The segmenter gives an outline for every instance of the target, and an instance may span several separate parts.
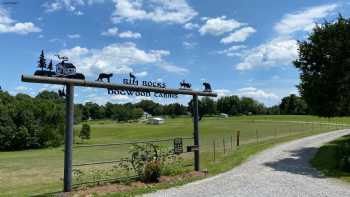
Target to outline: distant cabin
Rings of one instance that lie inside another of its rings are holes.
[[[158,125],[166,123],[164,122],[166,121],[162,118],[156,117],[157,118],[152,118],[148,119],[148,124]]]
[[[229,117],[228,114],[222,113],[221,114],[220,112],[219,117],[224,118],[228,118]]]
[[[148,118],[152,117],[152,115],[146,112],[144,112],[143,117],[144,119],[148,119]]]
[[[76,74],[76,67],[71,63],[61,62],[57,64],[56,65],[56,73],[59,75],[72,75]]]

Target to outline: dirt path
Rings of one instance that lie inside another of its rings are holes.
[[[243,197],[247,196],[252,197],[345,197],[350,197],[350,185],[331,178],[325,178],[317,171],[310,166],[309,161],[313,156],[321,145],[347,134],[350,134],[350,130],[341,130],[304,138],[273,147],[258,154],[234,169],[225,173],[203,180],[195,182],[176,188],[168,189],[145,195],[145,197],[168,197],[172,196],[181,197],[233,197],[231,196]]]

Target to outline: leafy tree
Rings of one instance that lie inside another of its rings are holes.
[[[293,94],[283,98],[280,105],[279,106],[280,111],[282,114],[297,115],[307,114],[307,105],[303,99]]]
[[[321,25],[317,25],[306,41],[302,41],[298,43],[299,47],[299,58],[293,63],[300,71],[300,76],[301,82],[298,86],[301,95],[306,102],[312,113],[317,115],[326,117],[350,115],[350,99],[349,95],[350,91],[350,20],[339,16],[335,22],[325,22]]]
[[[84,140],[90,139],[91,131],[91,129],[89,124],[83,124],[81,130],[79,134],[79,138],[83,141]]]
[[[45,60],[43,49],[41,52],[40,58],[39,56],[38,67],[42,69],[40,70],[44,70],[46,67],[46,58]]]

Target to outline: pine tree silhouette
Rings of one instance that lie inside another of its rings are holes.
[[[44,70],[45,67],[46,69],[46,60],[45,59],[43,50],[42,50],[38,63],[38,67],[42,69],[40,70]]]
[[[50,62],[47,67],[48,70],[51,71],[53,70],[53,66],[52,61],[51,59]]]

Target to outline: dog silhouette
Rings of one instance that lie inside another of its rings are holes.
[[[209,83],[205,82],[203,83],[204,87],[204,91],[207,92],[211,92],[212,91],[211,86]]]
[[[114,75],[112,73],[108,74],[104,73],[100,73],[98,79],[95,81],[99,81],[103,82],[103,79],[107,79],[108,82],[110,82],[110,78]]]

